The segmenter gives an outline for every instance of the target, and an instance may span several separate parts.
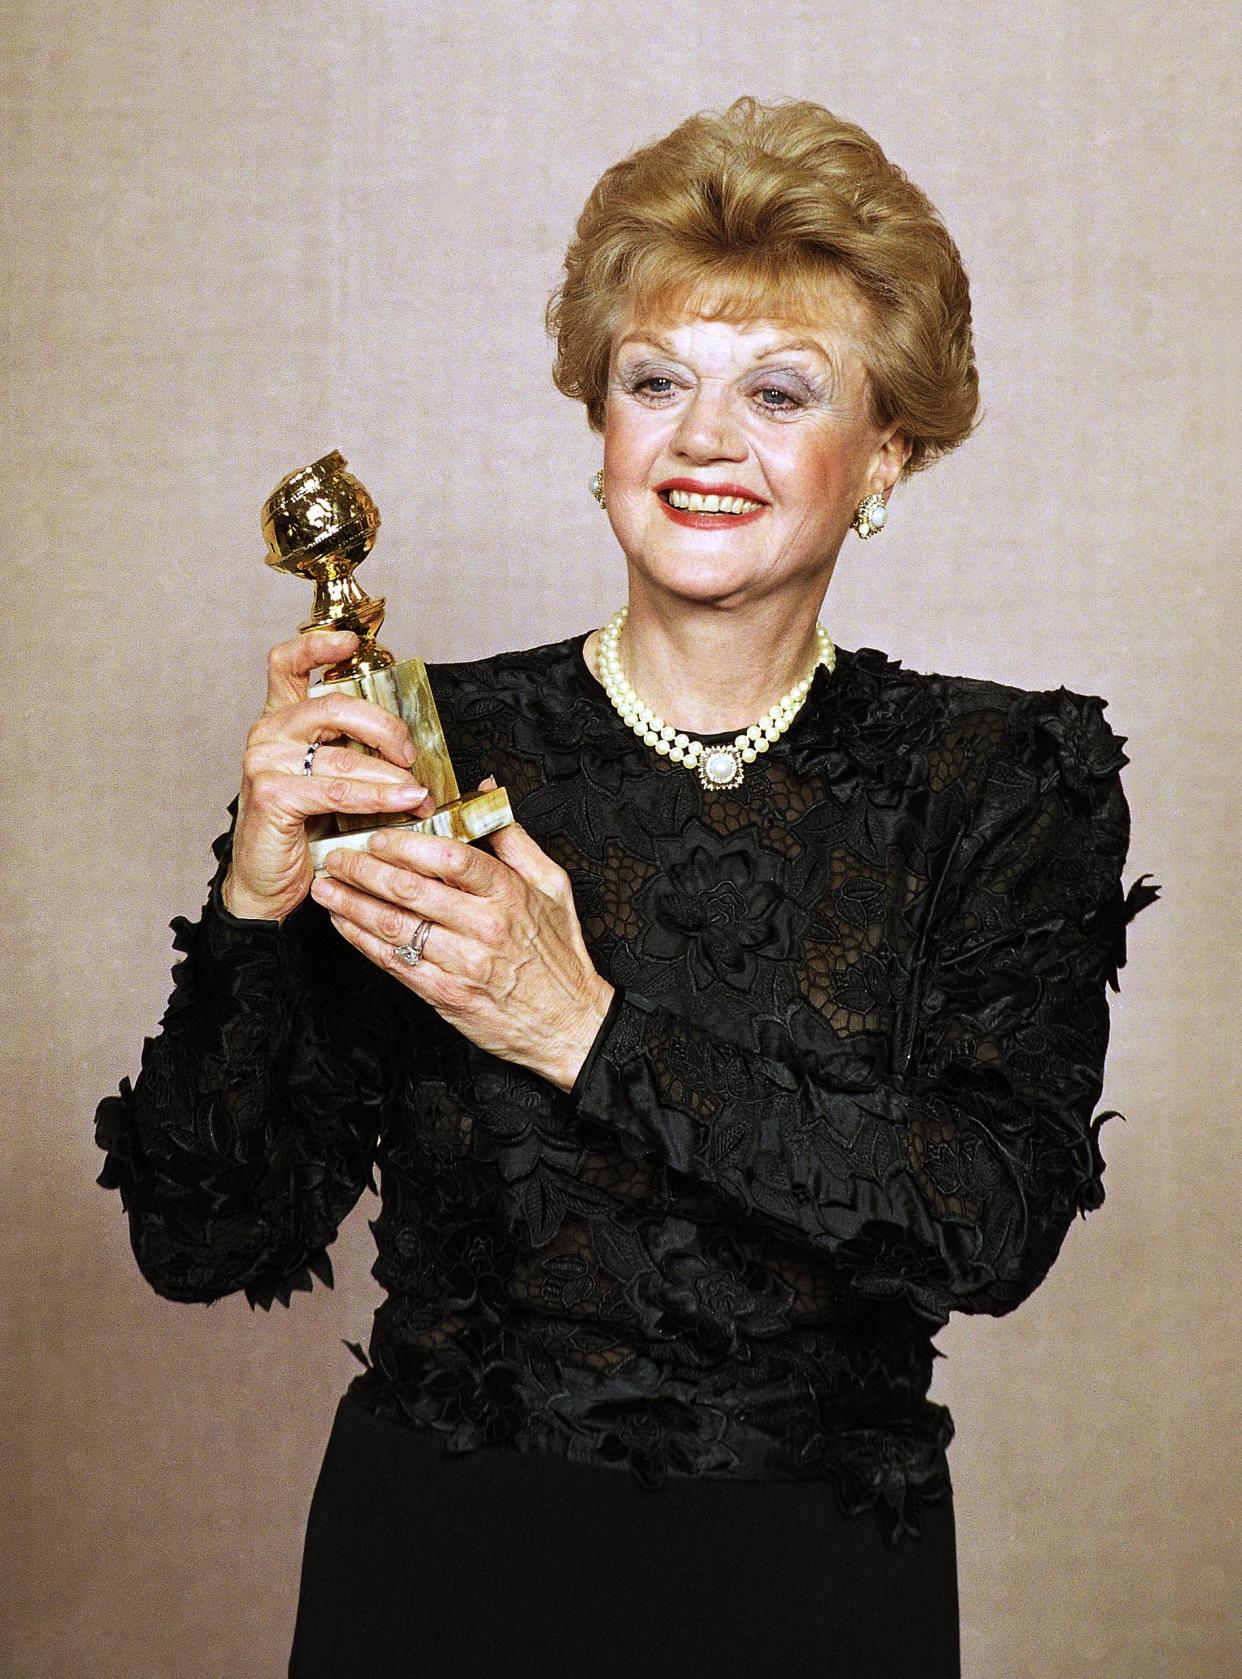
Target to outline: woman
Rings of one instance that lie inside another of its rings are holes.
[[[896,486],[968,436],[978,408],[967,280],[937,213],[864,132],[812,104],[739,101],[721,116],[699,116],[607,171],[586,203],[550,313],[558,380],[605,438],[596,492],[627,560],[628,605],[590,634],[430,672],[462,784],[497,778],[520,819],[479,846],[390,829],[312,882],[302,825],[317,811],[425,811],[404,726],[359,699],[306,697],[310,670],[349,651],[350,637],[310,635],[272,651],[268,703],[246,749],[241,797],[200,922],[176,921],[177,990],[136,1085],[101,1105],[98,1130],[144,1275],[169,1298],[208,1301],[236,1289],[264,1307],[331,1275],[326,1248],[380,1164],[377,1277],[388,1293],[334,1426],[309,1518],[291,1674],[771,1674],[803,1670],[932,1679],[960,1670],[948,1412],[927,1400],[936,1333],[952,1310],[1006,1314],[1040,1284],[1076,1214],[1102,1201],[1098,1100],[1125,925],[1156,889],[1120,889],[1129,831],[1121,746],[1096,696],[909,671],[877,649],[838,649],[816,620],[846,532],[880,533]]]

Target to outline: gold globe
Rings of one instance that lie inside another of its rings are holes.
[[[353,631],[361,641],[352,657],[325,673],[324,681],[336,681],[388,667],[393,657],[374,640],[386,613],[384,599],[367,596],[352,575],[372,548],[380,523],[379,511],[363,484],[346,469],[346,458],[336,449],[313,463],[288,474],[265,501],[262,512],[262,530],[267,545],[266,564],[314,582],[315,594],[312,617],[299,628],[304,633],[319,630]]]
[[[268,546],[267,563],[286,572],[316,579],[353,570],[372,548],[380,523],[379,511],[363,484],[346,469],[346,458],[336,449],[309,466],[288,473],[262,506],[262,530]]]

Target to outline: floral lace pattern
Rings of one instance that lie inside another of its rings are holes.
[[[796,722],[735,791],[714,790],[636,741],[585,664],[582,637],[429,671],[461,786],[495,773],[526,830],[569,872],[589,951],[617,994],[571,1092],[482,1052],[340,939],[311,900],[280,925],[236,921],[219,901],[230,836],[216,841],[217,875],[199,921],[175,920],[175,991],[135,1084],[99,1104],[100,1184],[120,1191],[141,1272],[169,1299],[208,1301],[238,1290],[265,1308],[332,1276],[327,1248],[363,1189],[381,1184],[374,1273],[386,1293],[350,1393],[383,1417],[437,1434],[453,1453],[497,1446],[617,1467],[656,1489],[670,1476],[830,1478],[845,1511],[873,1515],[891,1545],[919,1534],[921,1502],[948,1496],[949,1411],[928,1399],[937,1332],[953,1310],[1004,1314],[1024,1300],[1048,1272],[1075,1217],[1103,1201],[1098,1101],[1127,922],[1159,893],[1142,878],[1122,893],[1130,820],[1119,772],[1128,761],[1097,697],[914,672],[875,649],[841,650],[832,676],[821,667]]]

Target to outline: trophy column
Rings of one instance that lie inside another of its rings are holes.
[[[370,835],[382,827],[440,834],[470,842],[515,821],[504,788],[460,794],[425,665],[420,657],[399,662],[375,640],[385,613],[385,601],[367,596],[352,574],[372,548],[380,521],[377,507],[337,450],[286,476],[264,504],[262,521],[269,565],[315,583],[313,614],[299,631],[353,631],[360,641],[351,658],[328,669],[309,695],[343,691],[364,698],[405,719],[417,752],[412,774],[428,789],[438,808],[423,819],[388,815],[324,816],[307,823],[309,851],[317,874],[329,852],[337,848],[366,849]],[[359,743],[349,742],[358,751],[370,751]]]

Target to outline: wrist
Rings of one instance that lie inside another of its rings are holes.
[[[220,885],[219,894],[221,905],[235,919],[246,920],[281,921],[284,917],[280,910],[269,901],[254,897],[238,884],[230,867]]]
[[[579,1028],[565,1044],[557,1065],[548,1075],[549,1081],[564,1093],[570,1092],[609,1012],[615,995],[615,987],[600,976],[591,1002],[584,1012]]]

